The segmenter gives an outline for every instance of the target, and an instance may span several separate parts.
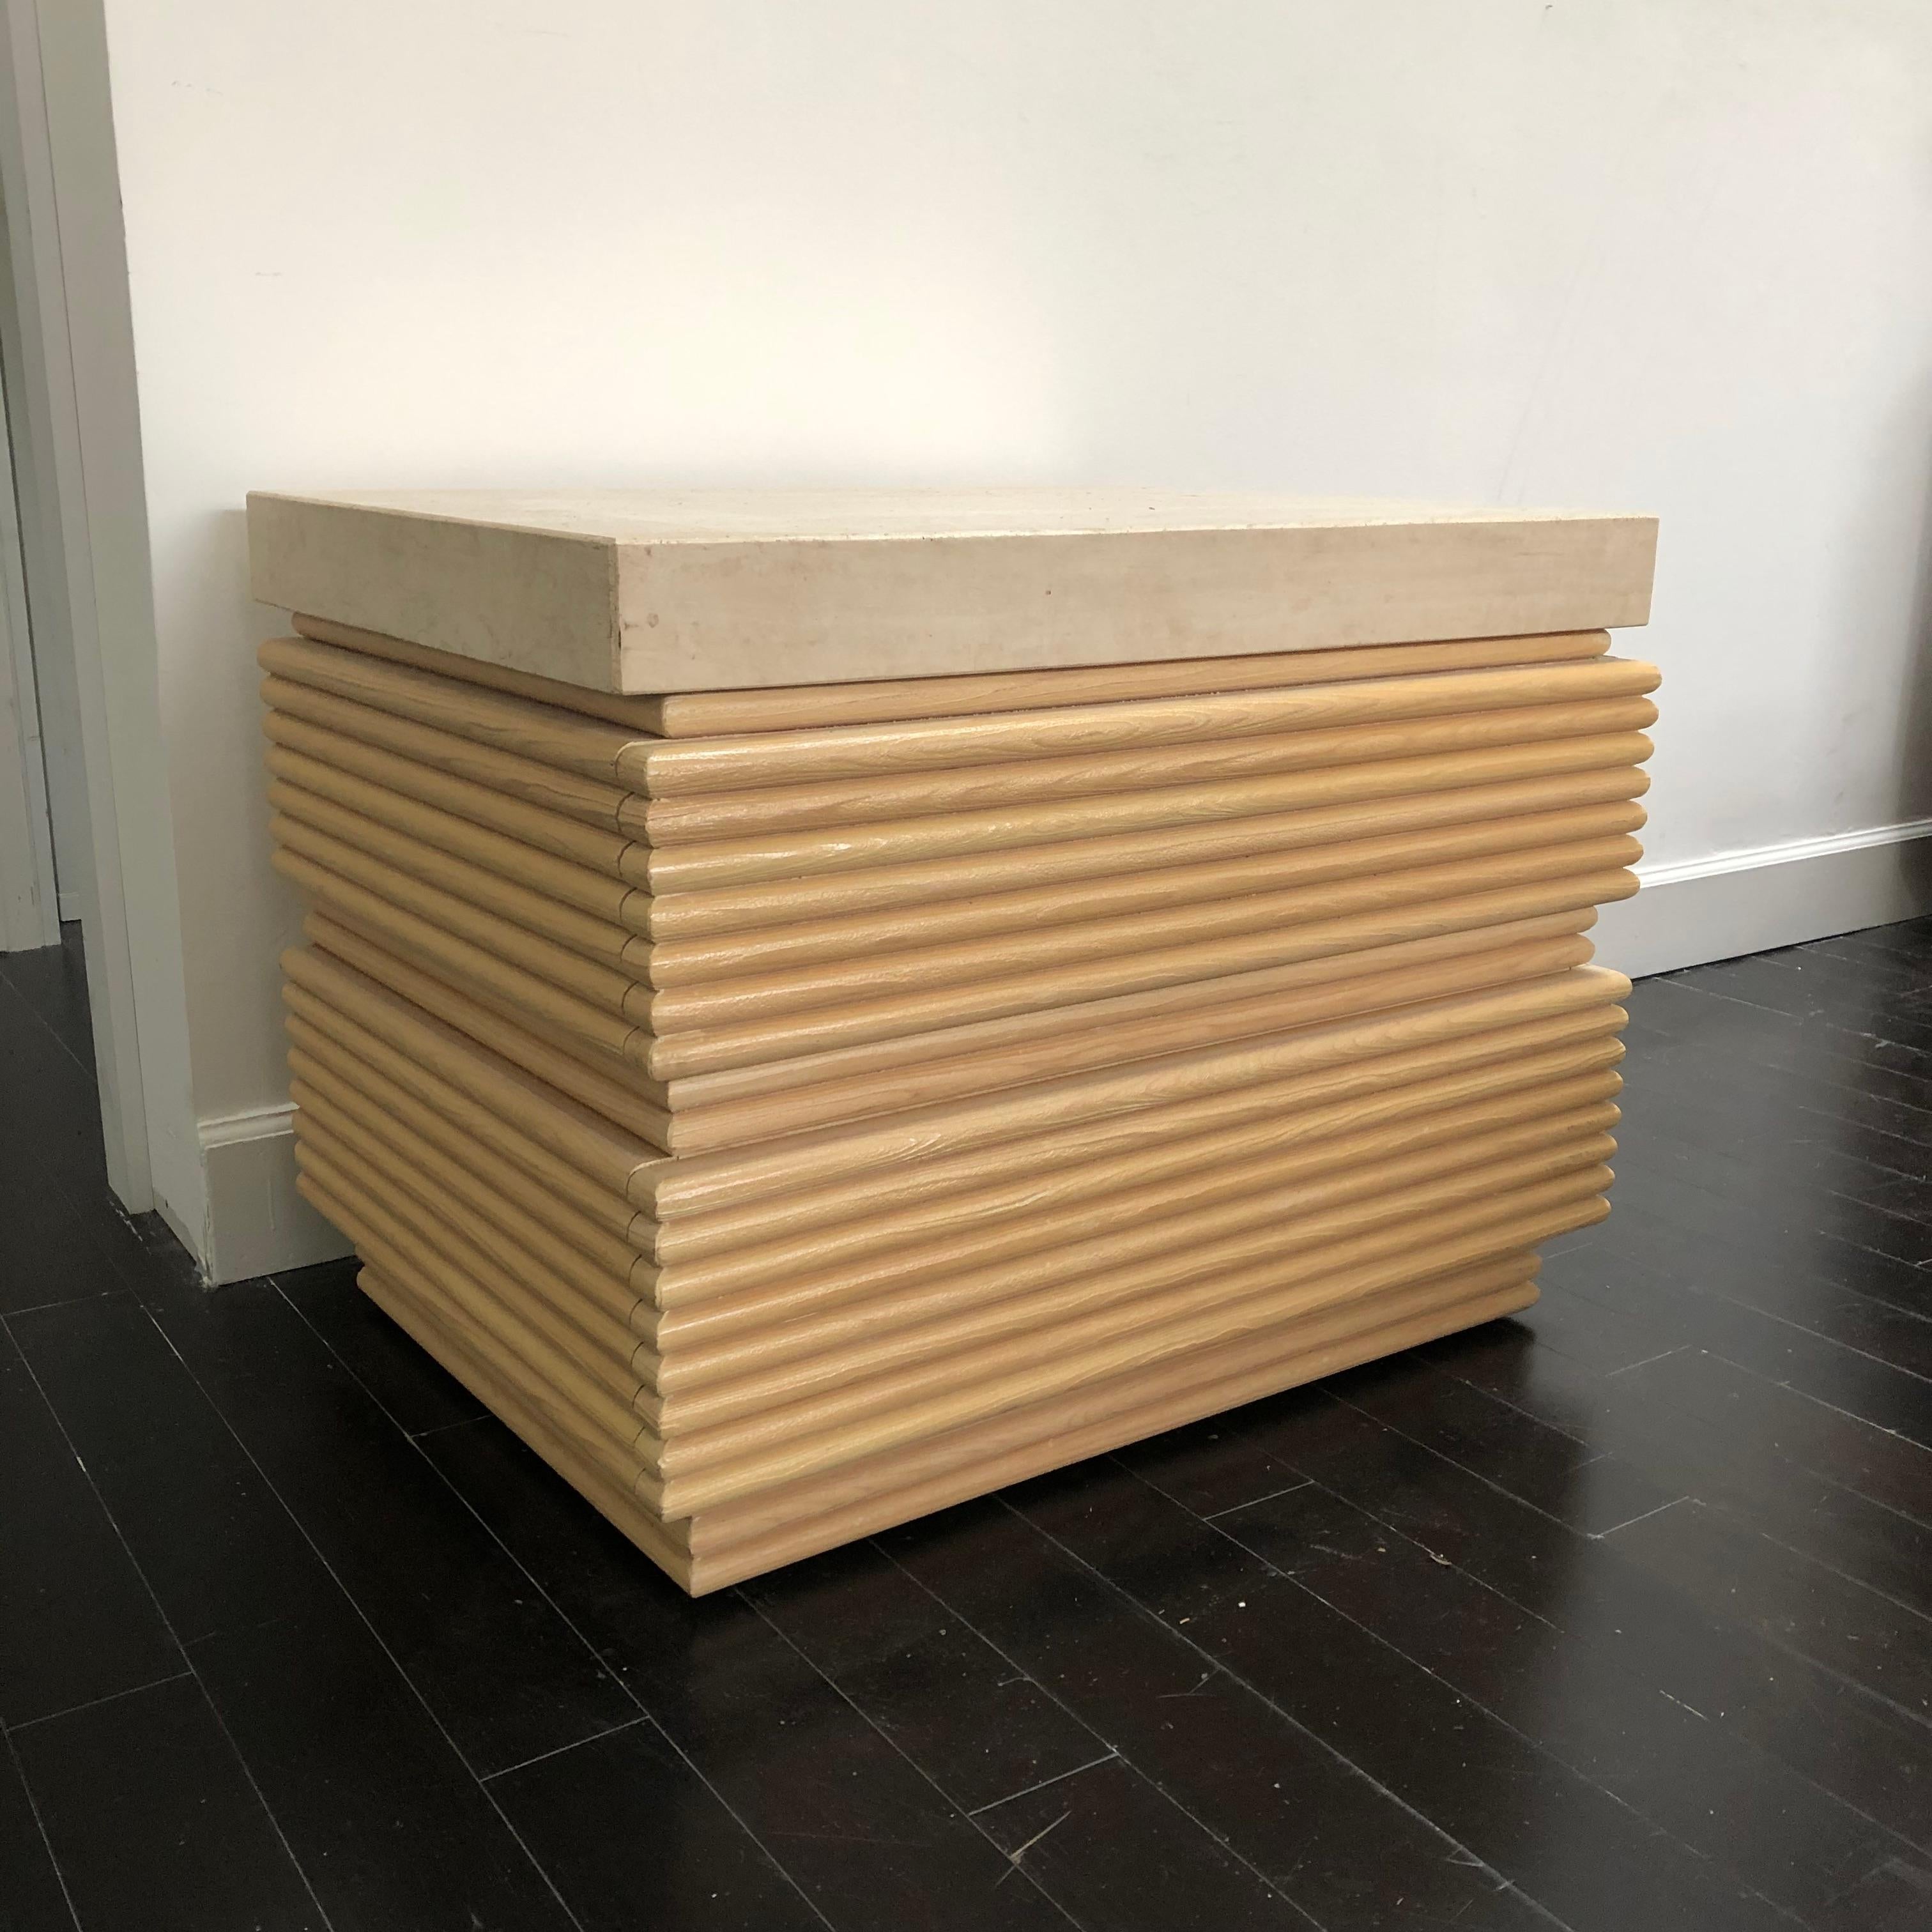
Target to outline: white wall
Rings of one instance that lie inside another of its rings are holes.
[[[660,0],[106,0],[129,260],[197,1112],[220,1141],[283,1094],[274,958],[297,914],[267,862],[250,646],[277,625],[247,601],[239,502],[249,487],[773,481],[1139,481],[1649,508],[1664,520],[1655,624],[1632,645],[1666,668],[1650,845],[1660,864],[1893,826],[1931,813],[1926,542],[1932,438],[1932,10],[1918,0],[1081,0],[668,4]]]

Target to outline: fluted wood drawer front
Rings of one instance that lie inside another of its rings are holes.
[[[1109,1160],[1190,1165],[1194,1136],[1213,1132],[1315,1139],[1345,1121],[1358,1126],[1441,1094],[1462,1100],[1615,1064],[1623,1012],[1610,1000],[1624,983],[1614,976],[1564,974],[1526,983],[1500,1004],[1432,1001],[1404,1014],[1404,1038],[1315,1027],[1277,1037],[1269,1050],[1274,1070],[1245,1080],[1208,1055],[1169,1055],[1151,1070],[1125,1068],[1100,1082],[1043,1083],[1010,1096],[1039,1118],[999,1132],[1000,1096],[937,1113],[910,1137],[913,1159],[880,1160],[880,1136],[908,1138],[897,1118],[752,1148],[704,1163],[712,1204],[658,1200],[694,1162],[664,1160],[641,1143],[596,1132],[593,1116],[515,1076],[514,1070],[399,1010],[370,1001],[374,1031],[299,982],[286,989],[296,1043],[361,1082],[373,1067],[390,1086],[445,1110],[456,1127],[512,1151],[531,1147],[553,1172],[558,1149],[575,1146],[593,1196],[626,1204],[633,1242],[662,1264],[700,1261],[829,1227],[871,1246],[870,1225],[899,1231],[929,1210],[955,1216],[1010,1188],[1075,1187],[1074,1174]],[[296,954],[291,968],[334,991],[354,983],[317,956]]]

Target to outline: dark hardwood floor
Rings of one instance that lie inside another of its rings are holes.
[[[1549,1256],[1542,1303],[1508,1320],[1022,1486],[707,1600],[689,1603],[328,1268],[204,1294],[169,1235],[108,1208],[93,1108],[84,994],[73,946],[0,963],[0,1932],[274,1932],[833,1927],[846,1932],[1052,1927],[1490,1932],[1906,1932],[1932,1919],[1932,921],[1887,928],[1647,982],[1634,993],[1616,1212]]]

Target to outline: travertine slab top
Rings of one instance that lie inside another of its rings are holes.
[[[249,527],[254,592],[262,602],[604,692],[662,693],[918,676],[1614,627],[1647,621],[1657,524],[1649,516],[1123,488],[957,490],[434,490],[250,495]]]

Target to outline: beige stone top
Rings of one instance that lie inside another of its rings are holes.
[[[261,602],[604,692],[664,693],[1004,670],[1615,627],[1647,621],[1657,526],[1649,516],[1123,488],[967,490],[350,491],[325,496],[253,494],[248,505],[253,591]]]

